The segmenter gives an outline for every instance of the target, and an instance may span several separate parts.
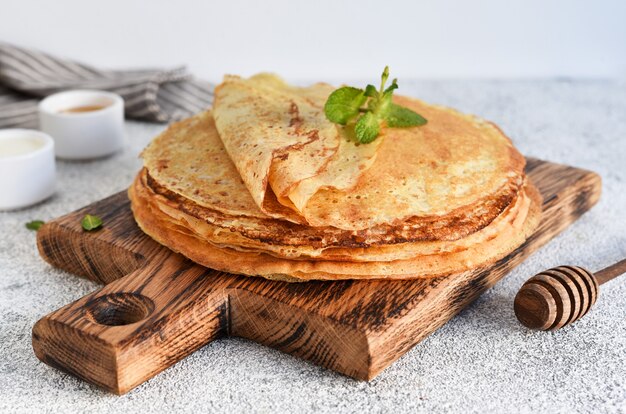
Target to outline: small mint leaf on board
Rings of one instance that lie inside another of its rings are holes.
[[[344,125],[359,114],[359,109],[365,102],[367,98],[362,89],[351,87],[343,87],[336,90],[330,94],[325,104],[324,109],[326,117],[332,122]]]
[[[38,231],[45,222],[41,220],[34,220],[25,224],[25,227],[30,230],[37,231]]]
[[[357,138],[359,142],[364,144],[372,142],[380,133],[380,124],[378,118],[371,112],[367,112],[361,117],[360,117],[355,126],[355,133]]]
[[[97,229],[101,227],[103,223],[100,217],[94,215],[86,214],[81,221],[81,225],[84,230],[87,231],[92,231]]]
[[[415,112],[407,108],[391,103],[388,107],[385,116],[387,126],[392,127],[407,127],[420,126],[426,124],[427,120]]]

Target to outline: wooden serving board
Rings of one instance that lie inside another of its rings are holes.
[[[140,231],[133,219],[126,194],[120,193],[47,223],[38,232],[38,250],[46,261],[71,273],[102,283],[104,287],[42,318],[33,328],[32,340],[35,353],[41,361],[118,394],[125,393],[216,338],[227,336],[240,336],[300,357],[358,379],[371,379],[423,339],[441,326],[532,253],[568,226],[597,202],[601,191],[601,179],[595,173],[567,166],[530,159],[526,170],[544,195],[544,214],[537,232],[519,249],[489,267],[442,278],[406,281],[356,281],[289,283],[231,275],[199,266],[155,242]],[[98,232],[83,232],[79,221],[87,213],[101,216],[105,225]]]

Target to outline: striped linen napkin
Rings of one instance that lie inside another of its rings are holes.
[[[209,107],[213,99],[213,86],[207,82],[196,79],[183,67],[170,70],[101,70],[69,60],[56,58],[40,52],[17,47],[4,43],[0,43],[0,128],[17,127],[35,129],[38,125],[37,106],[39,98],[61,91],[71,89],[95,89],[111,91],[124,97],[126,117],[154,122],[169,122],[181,119],[201,111]]]

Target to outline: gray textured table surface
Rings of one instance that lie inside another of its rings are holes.
[[[83,163],[58,162],[58,192],[46,203],[25,210],[0,213],[0,412],[134,412],[172,410],[179,411],[312,411],[381,412],[399,408],[419,411],[484,412],[552,410],[558,412],[626,411],[626,278],[604,285],[598,302],[590,314],[572,326],[557,332],[530,332],[518,324],[512,311],[513,296],[524,280],[536,272],[555,265],[572,263],[596,269],[626,256],[626,86],[624,82],[555,80],[551,81],[453,81],[402,83],[400,92],[475,113],[497,122],[525,154],[598,171],[604,179],[603,198],[593,210],[538,252],[441,329],[414,348],[370,383],[356,381],[246,340],[230,339],[216,341],[124,396],[113,396],[39,362],[31,351],[31,326],[42,316],[96,289],[97,285],[49,267],[37,255],[34,233],[25,229],[24,223],[32,219],[50,219],[126,188],[141,164],[136,155],[163,126],[127,123],[128,143],[123,152],[107,159]]]

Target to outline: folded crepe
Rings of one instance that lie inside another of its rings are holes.
[[[227,151],[237,168],[255,202],[263,212],[273,217],[302,222],[300,214],[310,197],[322,188],[348,189],[356,184],[361,171],[368,168],[374,160],[380,142],[375,142],[370,145],[358,145],[326,119],[323,108],[326,99],[333,89],[329,84],[318,84],[305,88],[292,87],[274,75],[260,74],[248,79],[228,75],[219,87],[219,93],[213,109],[216,125]]]
[[[229,77],[217,88],[214,108],[171,126],[143,151],[144,167],[129,190],[133,211],[139,226],[159,242],[208,267],[227,272],[285,280],[385,278],[404,279],[448,275],[488,264],[510,253],[530,235],[539,221],[541,196],[523,173],[525,160],[496,126],[481,119],[404,97],[397,97],[395,102],[421,113],[430,122],[418,128],[388,129],[373,144],[356,144],[348,129],[331,124],[324,116],[323,105],[332,88],[322,83],[305,88],[290,87],[275,76],[262,74],[248,79]]]

